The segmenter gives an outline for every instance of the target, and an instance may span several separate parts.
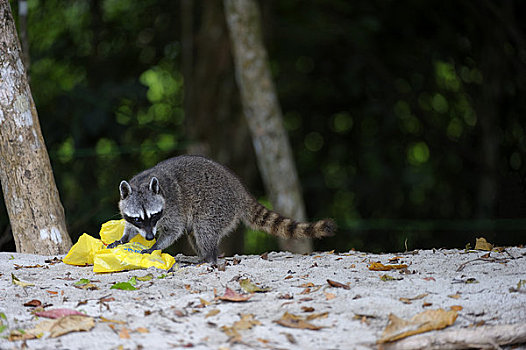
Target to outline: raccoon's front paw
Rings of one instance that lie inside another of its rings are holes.
[[[140,252],[142,254],[150,254],[156,249],[149,248],[151,249],[145,249]]]
[[[111,249],[116,247],[121,244],[122,244],[120,240],[116,240],[118,241],[115,241],[107,246],[107,249]]]

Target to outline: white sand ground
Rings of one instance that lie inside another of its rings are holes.
[[[376,342],[388,322],[388,315],[392,313],[403,318],[409,318],[425,310],[458,306],[462,307],[454,324],[445,330],[428,332],[438,336],[447,330],[464,329],[476,330],[486,326],[515,324],[526,325],[526,284],[517,289],[520,280],[526,280],[526,248],[511,247],[500,253],[491,251],[490,257],[479,259],[488,252],[455,250],[423,250],[406,253],[380,255],[357,252],[336,254],[325,252],[302,256],[284,252],[268,254],[268,260],[258,256],[238,256],[219,260],[225,265],[224,271],[196,264],[193,257],[176,256],[180,269],[162,278],[166,271],[153,269],[104,274],[94,274],[91,267],[77,267],[59,263],[44,262],[53,257],[0,252],[0,310],[7,318],[1,322],[8,327],[0,333],[0,349],[165,349],[178,348],[211,349],[360,349],[378,348]],[[95,318],[95,326],[88,332],[75,332],[53,338],[46,333],[39,339],[11,341],[7,337],[15,330],[32,328],[44,318],[32,315],[32,308],[23,305],[34,298],[48,305],[45,309],[72,308]],[[271,290],[265,293],[255,293],[247,302],[214,301],[214,288],[218,295],[224,295],[226,286],[241,293],[239,281],[243,277]],[[328,312],[327,317],[311,320],[312,324],[325,327],[319,330],[289,328],[275,323],[285,312],[300,316]],[[398,262],[408,264],[408,273],[372,271],[367,268],[370,261],[379,261],[385,264],[396,255],[401,257]],[[260,323],[242,331],[238,323],[239,342],[233,342],[224,326],[232,327],[242,314],[251,314]],[[155,277],[149,281],[138,281],[136,291],[110,289],[113,283],[127,281],[134,276],[144,276],[150,273]],[[77,289],[73,284],[81,279],[90,279],[98,290]],[[12,283],[12,273],[21,281],[35,284],[26,288]],[[349,289],[330,287],[327,278],[348,285]],[[422,294],[426,295],[407,304],[399,298],[412,298]],[[396,280],[383,281],[380,277],[386,273]],[[524,344],[513,347],[524,348]]]

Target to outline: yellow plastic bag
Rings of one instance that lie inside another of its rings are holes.
[[[104,248],[104,245],[102,241],[85,233],[80,236],[77,242],[70,250],[66,256],[63,260],[63,262],[72,265],[79,265],[81,266],[94,263],[94,256],[96,252]]]
[[[125,219],[119,220],[111,220],[101,225],[101,229],[99,234],[103,243],[106,245],[110,244],[117,240],[121,238],[123,234],[125,226]],[[129,241],[131,242],[136,242],[140,243],[148,248],[152,246],[156,240],[148,241],[141,235],[137,235]]]
[[[140,251],[151,247],[156,240],[148,241],[139,235],[135,236],[130,242],[116,247],[112,249],[105,248],[105,245],[109,244],[121,238],[124,230],[125,224],[125,220],[112,220],[103,224],[101,228],[100,235],[102,240],[94,238],[86,234],[82,235],[63,260],[65,263],[73,265],[82,265],[93,264],[94,268],[94,272],[112,272],[135,269],[146,268],[153,266],[162,269],[168,269],[175,263],[175,259],[170,255],[157,250],[149,254],[140,254]]]
[[[175,263],[175,259],[171,255],[164,253],[162,255],[160,250],[156,250],[150,254],[142,254],[139,252],[149,247],[137,242],[130,242],[116,247],[112,249],[104,249],[97,252],[94,258],[94,272],[99,273],[104,272],[108,272],[146,268],[153,266],[162,269],[168,269]]]

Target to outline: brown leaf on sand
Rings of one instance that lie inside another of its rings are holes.
[[[308,315],[305,319],[306,321],[310,321],[316,319],[322,319],[327,318],[329,313],[327,312],[323,312],[321,313],[316,313]]]
[[[247,278],[244,278],[239,281],[240,286],[243,290],[248,293],[263,292],[267,292],[271,290],[270,288],[264,288],[257,285]]]
[[[34,299],[30,301],[23,304],[24,306],[29,307],[37,307],[42,305],[41,301],[36,299]]]
[[[240,343],[242,340],[241,334],[233,327],[229,326],[223,326],[220,328],[222,332],[224,332],[229,338],[229,342],[232,343]]]
[[[327,301],[330,300],[334,299],[336,296],[335,294],[328,292],[324,292],[324,294],[326,298]]]
[[[253,314],[242,314],[240,315],[241,319],[238,321],[234,322],[233,327],[238,330],[243,330],[250,329],[254,326],[259,325],[261,325],[261,322],[255,319]]]
[[[122,339],[129,339],[130,337],[129,330],[125,327],[124,327],[120,330],[119,335],[119,337]]]
[[[379,262],[371,262],[368,268],[373,271],[388,271],[394,269],[404,269],[408,267],[408,265],[404,264],[395,264],[385,265]]]
[[[220,311],[219,309],[212,309],[214,310],[210,310],[205,316],[205,318],[211,317],[216,315],[221,312]]]
[[[406,304],[411,304],[411,302],[415,300],[422,299],[428,295],[428,293],[422,293],[424,294],[420,294],[414,297],[409,298],[401,297],[398,299],[402,302]]]
[[[227,287],[226,286],[225,292],[223,296],[219,296],[217,297],[219,300],[235,302],[243,302],[249,300],[252,296],[252,294],[240,294]]]
[[[283,326],[291,328],[307,329],[312,330],[318,330],[323,328],[325,328],[321,326],[317,326],[313,324],[308,322],[301,317],[287,312],[285,312],[279,320],[273,321]]]
[[[414,316],[408,321],[400,318],[391,313],[389,316],[389,323],[386,327],[377,343],[382,343],[389,342],[404,338],[412,335],[426,332],[432,330],[436,330],[444,328],[454,323],[458,315],[456,311],[447,311],[443,309],[438,309],[434,310],[428,310],[420,313]]]
[[[223,326],[220,328],[229,338],[229,343],[240,343],[242,340],[241,333],[240,335],[239,331],[250,329],[255,326],[261,324],[261,322],[255,319],[253,314],[240,314],[241,319],[237,321],[231,326]]]
[[[342,288],[348,290],[351,288],[348,285],[335,281],[328,279],[327,280],[328,284],[332,287],[338,288]]]
[[[476,239],[475,250],[491,251],[493,249],[493,245],[487,242],[485,238],[481,237]]]
[[[88,316],[74,315],[68,315],[55,320],[45,320],[41,322],[33,329],[27,330],[26,333],[32,334],[38,337],[44,332],[49,332],[51,337],[57,337],[71,332],[84,331],[89,331],[95,326],[95,322],[93,318]]]

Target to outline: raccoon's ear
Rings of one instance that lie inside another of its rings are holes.
[[[159,182],[157,178],[156,177],[152,177],[150,181],[149,188],[154,194],[159,194],[160,190]]]
[[[127,198],[132,192],[132,191],[131,187],[127,181],[123,180],[120,184],[119,187],[121,200],[123,200]]]

